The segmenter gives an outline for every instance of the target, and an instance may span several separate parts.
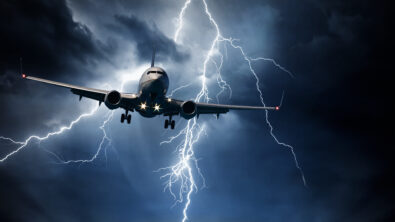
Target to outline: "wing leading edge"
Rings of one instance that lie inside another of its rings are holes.
[[[274,107],[260,106],[252,106],[232,105],[217,104],[201,103],[196,103],[197,109],[197,114],[213,114],[226,113],[230,110],[279,110],[279,106]]]
[[[70,84],[53,81],[26,75],[27,74],[22,74],[23,78],[48,84],[62,87],[70,89],[72,93],[73,93],[80,96],[80,100],[83,96],[84,97],[96,100],[100,102],[104,102],[106,94],[110,92],[110,91],[91,88],[86,87],[82,87]],[[121,98],[120,107],[127,109],[131,109],[135,107],[136,105],[137,100],[136,102],[137,97],[135,94],[131,94],[121,93]]]
[[[23,78],[31,80],[58,86],[70,89],[72,93],[73,93],[80,96],[89,98],[103,102],[105,95],[110,91],[96,89],[84,87],[77,86],[65,83],[58,82],[35,77],[31,76],[26,76],[24,73]]]
[[[205,114],[217,114],[217,115],[226,113],[230,111],[231,110],[274,110],[276,111],[280,109],[280,106],[254,106],[232,105],[219,104],[203,103],[196,103],[192,101],[186,101],[174,99],[171,99],[169,103],[167,105],[165,109],[164,114],[165,116],[174,115],[179,115],[182,111],[184,103],[188,102],[192,102],[195,104],[196,108],[196,115]]]

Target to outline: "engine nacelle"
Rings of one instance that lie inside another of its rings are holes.
[[[190,119],[196,116],[197,112],[197,107],[195,102],[191,101],[185,101],[185,102],[181,104],[181,109],[180,114],[183,118],[188,119]]]
[[[121,99],[121,95],[118,91],[114,90],[113,90],[109,92],[108,92],[105,97],[104,100],[105,105],[110,109],[115,109],[119,107],[120,105]]]

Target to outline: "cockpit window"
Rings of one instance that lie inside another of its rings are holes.
[[[149,71],[148,70],[147,75],[153,73],[161,74],[164,75],[165,73],[166,72],[158,71]]]

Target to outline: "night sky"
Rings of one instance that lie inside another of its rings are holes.
[[[260,79],[259,85],[267,105],[277,105],[286,91],[281,111],[268,113],[278,140],[293,146],[308,183],[306,188],[289,149],[276,143],[270,135],[263,111],[232,111],[216,119],[212,114],[197,120],[207,130],[193,148],[206,183],[196,174],[196,180],[199,190],[191,195],[192,202],[188,210],[189,221],[291,221],[295,222],[372,221],[390,221],[395,209],[393,185],[394,169],[394,100],[391,94],[393,82],[390,77],[393,72],[393,36],[389,33],[394,26],[387,3],[374,1],[338,0],[248,0],[207,0],[208,7],[223,36],[235,38],[249,57],[271,57],[294,74],[294,78],[267,61],[254,61],[252,65]],[[179,13],[184,4],[182,0],[131,1],[89,0],[1,0],[0,5],[0,135],[22,142],[31,135],[43,136],[68,124],[83,113],[89,113],[98,103],[85,98],[80,102],[69,90],[25,80],[20,77],[20,58],[23,57],[23,72],[33,76],[89,87],[119,90],[125,77],[131,80],[124,87],[125,92],[136,92],[139,77],[150,64],[152,45],[157,49],[157,65],[165,69],[170,79],[170,91],[182,85],[191,84],[174,94],[174,98],[186,100],[194,98],[200,89],[203,63],[215,35],[215,29],[205,14],[202,0],[193,0],[185,12],[184,25],[177,42],[173,41]],[[69,131],[40,142],[33,140],[21,151],[0,163],[0,221],[181,221],[184,204],[176,204],[169,192],[163,192],[165,180],[159,178],[163,173],[154,171],[178,162],[175,148],[182,140],[160,146],[162,141],[178,133],[188,122],[177,116],[175,131],[163,129],[164,116],[147,119],[134,112],[131,125],[121,124],[119,120],[123,110],[117,110],[106,128],[111,140],[93,163],[79,164],[61,164],[54,154],[64,160],[89,159],[95,153],[103,135],[100,127],[110,112],[103,104],[93,116],[84,118]],[[218,101],[225,104],[260,105],[254,78],[240,52],[225,43],[220,43],[212,61],[219,62],[219,53],[223,54],[222,78],[232,87],[218,96]],[[217,71],[213,62],[208,62],[207,81],[211,102],[216,103],[220,88],[217,83]],[[0,159],[19,147],[5,140],[0,140]]]

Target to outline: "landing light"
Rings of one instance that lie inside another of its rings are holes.
[[[146,108],[146,103],[141,103],[140,108],[143,110],[147,109]]]
[[[170,102],[172,101],[171,98],[168,98],[167,101]]]
[[[157,104],[155,104],[154,109],[154,111],[159,111],[160,110],[160,106]]]

